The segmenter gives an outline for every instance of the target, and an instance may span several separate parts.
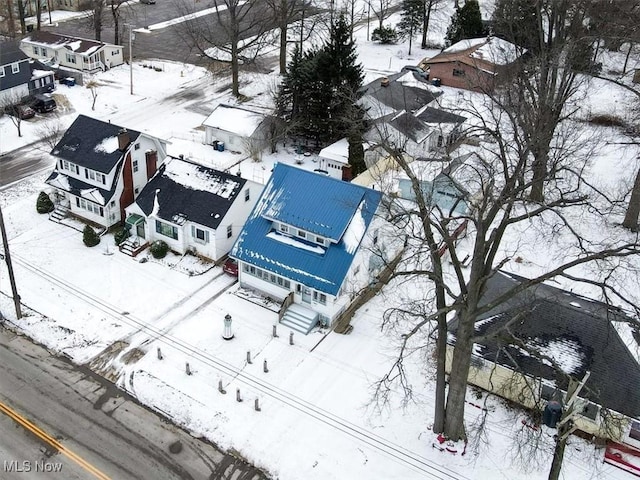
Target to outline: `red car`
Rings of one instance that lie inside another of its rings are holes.
[[[236,260],[232,258],[228,258],[224,263],[222,267],[222,268],[224,272],[237,277],[238,275],[238,264]]]

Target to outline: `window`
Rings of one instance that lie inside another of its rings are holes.
[[[135,188],[134,192],[136,195],[139,194],[140,188],[138,187],[136,188]]]
[[[114,50],[112,50],[111,53],[112,56],[114,56],[118,54],[118,51]]]
[[[192,236],[195,240],[196,242],[201,243],[208,243],[209,241],[209,232],[202,229],[198,228],[193,225],[191,227]]]
[[[82,198],[76,197],[76,205],[80,208],[86,210],[102,217],[104,214],[103,207],[88,201]]]
[[[437,147],[442,147],[444,144],[444,137],[441,135],[439,135],[437,141]]]
[[[45,47],[41,47],[41,52],[42,56],[47,56],[47,49]]]
[[[302,230],[298,230],[297,234],[298,236],[298,237],[302,238],[306,238],[306,232]]]
[[[325,294],[320,293],[319,298],[319,303],[323,305],[326,305],[326,302],[327,298]]]
[[[373,245],[376,245],[378,241],[378,230],[377,228],[374,232],[373,239],[372,241]]]
[[[245,202],[250,200],[250,191],[251,190],[247,189],[245,191]]]
[[[4,77],[5,75],[4,67],[0,67],[0,78]]]
[[[326,301],[327,299],[325,294],[320,293],[316,291],[314,291],[313,294],[313,298],[314,302],[317,302],[323,305],[326,305]]]
[[[291,286],[290,281],[284,278],[277,275],[261,269],[254,266],[250,266],[244,263],[242,268],[243,272],[244,272],[261,279],[266,282],[268,282],[283,288],[289,290]]]
[[[631,424],[631,426],[629,436],[631,438],[640,441],[640,422],[634,421]]]
[[[132,166],[133,168],[133,173],[138,172],[139,169],[138,164],[138,160],[133,160]]]
[[[456,77],[464,77],[466,74],[465,70],[453,68],[453,76]]]
[[[288,233],[288,226],[284,224],[280,224],[279,226],[279,230],[284,233]]]
[[[320,236],[316,236],[316,243],[317,243],[324,246],[325,242],[325,240],[324,238]]]
[[[76,64],[76,58],[75,54],[67,53],[66,54],[66,61],[69,63]]]
[[[141,149],[140,148],[140,144],[138,143],[137,143],[134,145],[134,149],[137,150]]]
[[[33,51],[35,55],[39,55],[39,47],[37,46],[33,46]]]
[[[110,204],[111,207],[115,207],[115,201],[111,201]]]
[[[233,234],[233,229],[232,225],[228,225],[227,228],[227,238],[231,238]]]
[[[178,232],[176,227],[167,224],[156,219],[156,232],[176,240],[178,239]]]
[[[13,75],[14,74],[19,73],[20,69],[19,64],[17,63],[13,63],[11,66]]]

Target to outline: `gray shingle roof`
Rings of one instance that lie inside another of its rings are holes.
[[[553,358],[568,374],[581,379],[587,370],[592,372],[580,396],[592,402],[634,418],[640,418],[640,366],[611,323],[630,320],[622,312],[605,304],[544,284],[529,289],[507,302],[481,316],[476,323],[476,334],[485,336],[499,331],[519,313],[523,317],[509,327],[512,334],[540,352]],[[477,344],[476,353],[485,359],[513,369],[517,366],[526,374],[547,380],[563,390],[567,388],[566,376],[557,373],[549,363],[530,355],[498,334]],[[480,303],[485,304],[526,279],[515,275],[499,273],[489,280],[486,292]],[[456,319],[450,323],[450,331],[454,332],[451,341],[455,342]]]
[[[213,229],[217,228],[238,196],[243,190],[246,180],[240,177],[181,159],[174,158],[162,164],[158,170],[141,191],[136,201],[147,217],[153,210],[157,195],[158,207],[157,216],[170,222],[177,223],[176,219],[181,218]]]
[[[105,122],[80,114],[67,130],[61,139],[50,153],[57,157],[72,162],[77,165],[107,174],[122,160],[124,152],[118,149],[109,148],[117,141],[118,134],[123,128],[114,124]],[[127,129],[132,144],[141,136],[139,132]]]

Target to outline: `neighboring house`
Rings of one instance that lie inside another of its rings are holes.
[[[144,244],[159,240],[165,241],[173,251],[183,254],[187,251],[217,261],[227,254],[236,240],[246,219],[253,208],[262,189],[262,185],[245,179],[179,158],[167,158],[142,190],[134,203],[127,208],[126,226],[132,235],[139,237],[139,243]]]
[[[363,87],[362,92],[363,94],[359,102],[366,111],[367,118],[373,120],[403,111],[414,113],[431,103],[442,94],[442,90],[434,86],[414,72],[410,71],[404,71],[374,81]]]
[[[477,319],[475,330],[477,337],[468,378],[469,383],[513,401],[527,408],[542,410],[548,400],[564,400],[569,375],[580,382],[589,370],[590,375],[579,396],[579,413],[573,420],[578,429],[589,434],[623,442],[636,448],[640,447],[640,366],[613,325],[632,321],[618,309],[549,285],[542,284],[528,288],[507,302],[483,314]],[[480,304],[487,304],[503,293],[528,279],[513,274],[497,272],[489,281]],[[449,325],[450,336],[447,353],[447,371],[450,371],[457,323],[456,318]],[[508,329],[518,342],[500,333],[511,320]],[[563,371],[565,375],[559,374],[544,356],[553,360]],[[537,352],[533,354],[521,348],[520,342]],[[605,416],[617,422],[604,425]]]
[[[505,75],[509,70],[510,66],[524,53],[523,49],[505,40],[495,37],[488,37],[462,40],[445,49],[439,54],[420,63],[421,67],[429,70],[429,78],[433,81],[438,78],[442,85],[477,91],[488,91],[500,82],[500,77]]]
[[[396,236],[389,234],[390,225],[383,219],[382,193],[373,190],[284,164],[278,163],[229,255],[238,260],[240,285],[257,290],[275,299],[284,300],[280,322],[306,334],[319,322],[324,325],[331,325],[353,300],[361,288],[371,283],[394,251]]]
[[[319,152],[317,160],[317,167],[314,171],[320,173],[328,174],[331,177],[347,181],[349,181],[353,178],[350,164],[348,160],[349,156],[349,141],[345,138],[343,138],[324,148]],[[365,151],[365,160],[367,157],[367,151],[370,145],[366,142],[362,144]]]
[[[123,46],[87,39],[56,34],[46,31],[34,31],[22,39],[20,47],[25,54],[48,65],[76,70],[89,73],[101,71],[123,64]]]
[[[236,150],[251,154],[262,150],[268,146],[267,111],[261,111],[256,107],[249,108],[219,104],[203,123],[205,130],[205,143],[212,145],[216,142],[222,142],[225,149]]]
[[[123,221],[125,217],[125,208],[131,205],[147,182],[155,173],[158,166],[158,159],[166,157],[166,142],[151,136],[92,118],[80,115],[67,130],[61,139],[51,152],[56,159],[55,169],[45,182],[55,189],[54,198],[56,205],[55,219],[70,214],[102,227],[109,228]]]
[[[420,187],[428,205],[439,208],[445,216],[453,216],[466,215],[470,209],[470,203],[477,199],[477,195],[482,191],[481,178],[478,174],[481,160],[477,153],[468,153],[452,159],[449,163],[436,160],[415,160],[409,166],[420,182]],[[403,173],[399,173],[397,178],[398,196],[408,200],[415,200],[416,196],[411,180]]]
[[[20,50],[18,41],[9,41],[0,43],[0,103],[5,104],[9,103],[12,104],[19,103],[23,98],[29,94],[29,81],[31,77],[31,72],[29,64],[29,58]]]

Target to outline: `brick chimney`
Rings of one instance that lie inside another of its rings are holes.
[[[125,127],[119,131],[118,136],[118,149],[124,152],[131,142],[129,134]]]

